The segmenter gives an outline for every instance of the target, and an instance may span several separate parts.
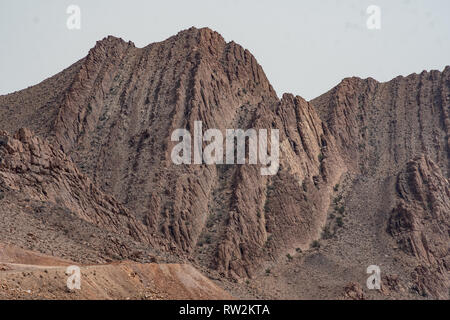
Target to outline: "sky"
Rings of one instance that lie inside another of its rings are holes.
[[[329,90],[345,77],[356,76],[363,78],[372,77],[379,81],[387,81],[399,75],[406,75],[434,69],[441,70],[450,63],[450,0],[350,0],[222,0],[158,1],[120,0],[0,0],[0,94],[5,94],[31,86],[61,71],[86,55],[95,42],[108,35],[112,35],[133,41],[137,47],[143,47],[153,42],[161,41],[189,27],[208,27],[218,32],[228,41],[233,40],[252,52],[264,70],[269,80],[279,96],[286,92],[312,99]],[[80,29],[69,29],[66,22],[71,16],[66,9],[71,5],[76,5],[80,10]],[[366,10],[372,4],[380,9],[379,20]],[[368,18],[373,26],[379,22],[379,29],[369,29],[367,25]]]

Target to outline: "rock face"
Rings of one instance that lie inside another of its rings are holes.
[[[449,256],[450,244],[448,215],[450,211],[450,191],[448,179],[443,176],[439,168],[428,157],[419,157],[408,162],[405,170],[400,173],[397,179],[397,191],[400,199],[397,206],[392,211],[388,231],[398,242],[401,249],[417,259],[420,263],[414,271],[416,285],[414,289],[424,296],[432,296],[446,299],[446,291],[450,285],[448,277]]]
[[[76,167],[65,155],[62,151],[57,150],[42,139],[34,136],[28,129],[21,129],[12,137],[4,132],[0,132],[0,139],[2,145],[0,149],[0,180],[3,192],[13,191],[25,194],[31,199],[41,201],[47,201],[60,204],[69,209],[82,219],[104,228],[113,232],[121,232],[128,231],[129,235],[138,240],[146,241],[148,238],[141,224],[119,203],[112,197],[105,194],[92,184],[89,178],[82,174]]]
[[[122,205],[111,196],[104,193],[85,175],[81,173],[74,163],[61,151],[50,145],[43,139],[34,135],[27,129],[20,129],[12,136],[6,132],[0,132],[0,202],[2,206],[2,239],[30,248],[70,257],[77,262],[104,262],[119,257],[126,258],[144,252],[141,247],[151,242],[144,226]],[[53,228],[58,229],[55,235]],[[152,260],[149,255],[146,260]]]
[[[448,298],[449,290],[448,264],[449,252],[449,222],[450,206],[449,191],[450,147],[449,143],[450,77],[450,67],[446,67],[443,72],[434,71],[411,75],[407,77],[398,77],[386,83],[379,83],[372,79],[349,78],[344,80],[333,90],[311,101],[323,119],[328,125],[339,146],[340,152],[357,182],[350,192],[358,195],[358,189],[379,190],[360,202],[370,203],[369,198],[373,201],[373,206],[365,208],[367,215],[379,216],[377,223],[386,224],[388,233],[393,236],[403,251],[416,258],[409,263],[414,266],[413,275],[415,285],[410,289],[424,296]]]
[[[365,296],[363,291],[361,287],[358,283],[349,283],[344,289],[343,298],[349,300],[365,300]]]
[[[329,126],[331,132],[337,139],[348,164],[352,163],[356,169],[367,175],[387,176],[398,173],[408,161],[421,154],[427,154],[441,169],[447,177],[449,173],[449,148],[450,120],[449,116],[450,94],[449,83],[450,67],[446,67],[443,72],[435,71],[423,72],[419,75],[413,74],[407,77],[398,77],[386,83],[380,83],[370,78],[364,80],[357,78],[344,79],[338,86],[311,102],[316,108],[321,117]]]
[[[317,237],[326,218],[325,213],[329,201],[328,190],[337,180],[343,169],[336,165],[340,158],[333,151],[334,141],[316,114],[314,108],[300,97],[286,95],[279,101],[263,71],[251,54],[235,43],[226,43],[220,35],[208,29],[189,29],[163,42],[139,49],[114,37],[105,38],[94,47],[85,58],[66,72],[72,78],[69,86],[60,93],[51,124],[43,130],[40,124],[49,121],[40,120],[35,112],[26,112],[32,116],[25,122],[37,124],[30,126],[58,146],[71,157],[86,174],[107,193],[112,194],[146,225],[146,232],[158,247],[183,253],[198,255],[205,264],[217,269],[227,276],[240,277],[253,275],[255,262],[268,255],[277,255],[292,247],[291,239],[295,238],[296,245],[306,247],[313,238]],[[194,121],[202,121],[205,129],[211,128],[279,128],[282,152],[287,155],[281,158],[282,169],[276,178],[260,177],[259,168],[242,166],[175,166],[169,157],[174,144],[170,138],[172,131],[179,128],[192,129]],[[290,205],[282,212],[278,210],[286,204]],[[319,184],[324,184],[322,191],[318,192]]]
[[[285,94],[279,99],[256,60],[249,52],[234,42],[227,43],[219,34],[208,29],[190,28],[167,40],[140,48],[111,36],[99,41],[86,57],[60,73],[36,86],[0,98],[0,129],[13,132],[21,126],[33,130],[39,138],[24,129],[11,138],[6,132],[2,133],[4,156],[1,173],[8,190],[21,190],[35,200],[59,203],[84,221],[117,234],[124,234],[137,242],[174,257],[187,258],[227,279],[256,278],[288,254],[307,249],[329,231],[332,208],[343,213],[346,201],[353,206],[345,210],[358,213],[361,221],[376,219],[380,230],[390,238],[382,238],[382,246],[370,249],[380,254],[395,240],[405,247],[414,242],[414,252],[405,250],[430,272],[447,280],[449,201],[448,197],[449,143],[450,68],[398,78],[384,84],[371,79],[348,78],[327,93],[309,102],[297,96]],[[262,176],[257,165],[175,165],[171,159],[172,148],[171,133],[182,127],[192,132],[195,121],[202,121],[204,129],[278,129],[280,134],[280,169],[275,176]],[[432,177],[440,169],[439,176],[422,182],[425,198],[417,198],[414,191],[403,196],[392,181],[397,175],[404,191],[413,186],[405,170],[418,155]],[[428,239],[440,239],[431,246],[426,245],[413,228],[407,225],[410,220],[420,227]],[[448,283],[439,287],[423,284],[430,296],[442,298]],[[347,231],[349,237],[372,232],[365,224],[356,224],[357,232]],[[344,240],[339,251],[352,253],[349,242],[362,246],[360,239]],[[65,163],[49,176],[50,163]],[[357,199],[364,190],[379,190],[368,195],[367,199]],[[439,202],[430,207],[420,201],[431,201],[429,193]],[[369,199],[374,205],[361,207]],[[125,255],[134,249],[123,249]],[[416,272],[411,277],[424,277]],[[332,226],[343,224],[337,220]]]

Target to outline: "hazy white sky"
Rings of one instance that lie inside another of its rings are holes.
[[[139,1],[135,0],[118,1],[108,0],[0,0],[0,94],[6,94],[35,84],[60,71],[86,55],[95,42],[107,35],[114,35],[133,42],[140,48],[152,42],[163,40],[183,29],[206,26],[221,33],[227,41],[233,40],[251,51],[262,66],[279,96],[286,91],[311,99],[325,92],[348,76],[372,77],[380,81],[386,81],[396,76],[433,69],[441,70],[450,63],[450,0],[294,0],[290,1],[242,0]],[[372,4],[381,7],[381,30],[370,30],[366,27],[367,7]],[[69,30],[66,26],[67,15],[66,10],[71,3],[81,8],[81,30]]]

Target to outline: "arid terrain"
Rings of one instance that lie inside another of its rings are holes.
[[[164,41],[141,48],[112,36],[97,42],[87,56],[56,75],[32,87],[0,97],[0,299],[206,299],[450,299],[450,235],[450,65],[441,71],[425,71],[382,83],[373,79],[347,78],[329,91],[310,101],[289,93],[278,97],[261,67],[250,52],[234,42],[226,42],[221,35],[207,28],[190,28]],[[171,161],[172,133],[177,128],[194,129],[194,121],[202,121],[204,131],[209,128],[278,129],[280,137],[280,168],[276,175],[262,176],[259,165],[176,165]],[[66,287],[65,267],[70,264],[80,265],[82,276],[82,290],[69,291]],[[366,268],[376,264],[381,270],[381,290],[368,290]]]
[[[80,282],[82,290],[69,290],[66,284],[69,276],[66,272],[66,268],[74,263],[69,261],[25,250],[9,245],[0,245],[0,258],[2,262],[0,266],[0,299],[120,299],[124,300],[135,299],[155,300],[170,299],[233,299],[230,295],[213,283],[189,264],[162,264],[152,263],[144,264],[128,261],[105,264],[86,265],[80,266],[82,277]]]

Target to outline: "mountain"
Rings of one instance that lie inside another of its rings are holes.
[[[85,299],[156,300],[162,300],[173,299],[177,300],[198,299],[234,299],[230,295],[188,264],[159,264],[153,263],[145,264],[129,261],[123,261],[119,263],[80,266],[81,282],[81,290],[68,290],[66,286],[67,280],[66,268],[75,262],[21,249],[11,245],[0,245],[0,275],[1,283],[0,298],[4,300],[19,299],[23,300],[36,299],[55,299],[62,300]]]
[[[161,261],[188,261],[237,297],[288,298],[448,298],[449,232],[450,68],[397,78],[383,84],[373,79],[347,78],[330,91],[309,102],[298,96],[286,93],[279,99],[260,66],[250,52],[234,42],[227,42],[213,30],[191,28],[161,42],[138,48],[132,43],[110,36],[98,42],[85,57],[60,73],[33,87],[0,97],[1,160],[2,204],[7,204],[3,219],[11,225],[11,217],[17,212],[26,219],[29,202],[40,204],[42,213],[11,233],[4,230],[1,240],[35,250],[42,250],[80,262],[130,259],[142,262]],[[279,129],[280,165],[276,175],[261,175],[258,165],[206,164],[177,165],[172,162],[171,153],[176,143],[170,138],[175,129],[194,130],[196,121],[201,121],[204,129]],[[90,235],[83,238],[63,233],[79,250],[36,240],[32,246],[15,235],[28,229],[54,234],[70,232],[75,226]],[[369,265],[380,265],[383,285],[381,291],[365,289],[366,269]]]

